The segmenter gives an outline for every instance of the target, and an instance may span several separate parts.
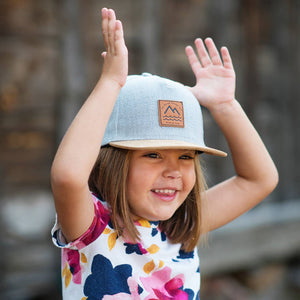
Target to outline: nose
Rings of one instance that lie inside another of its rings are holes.
[[[182,176],[180,169],[179,162],[177,159],[168,159],[165,163],[163,172],[163,176],[167,178],[172,178],[176,179],[177,178],[181,178]]]

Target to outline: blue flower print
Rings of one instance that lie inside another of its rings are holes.
[[[151,236],[153,236],[157,235],[159,231],[158,230],[157,228],[153,228],[151,234]]]
[[[188,296],[188,300],[193,300],[194,298],[194,294],[193,290],[189,289],[185,289],[183,290]],[[195,299],[200,299],[196,297]]]
[[[179,259],[189,259],[194,257],[194,251],[188,252],[183,251],[185,250],[180,250],[179,253],[180,254],[176,257]]]
[[[95,300],[102,299],[104,295],[114,295],[119,293],[123,293],[130,294],[128,283],[128,278],[132,276],[132,267],[128,264],[117,265],[114,269],[111,263],[107,258],[99,254],[94,256],[92,266],[92,273],[87,278],[85,282],[84,289],[84,293],[88,300]]]
[[[172,259],[172,261],[177,262],[179,262],[179,259],[187,259],[194,258],[194,251],[188,252],[183,251],[185,250],[181,250],[180,249],[179,254],[176,258],[178,259]]]
[[[166,241],[167,239],[167,237],[165,233],[163,232],[161,232],[161,239],[162,241]]]
[[[134,244],[128,243],[124,243],[124,246],[126,246],[126,254],[130,254],[135,253],[139,255],[142,255],[147,253],[147,250],[144,249],[140,243]]]

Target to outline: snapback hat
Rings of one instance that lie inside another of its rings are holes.
[[[153,149],[188,149],[200,151],[205,153],[224,157],[228,155],[225,152],[212,148],[206,146],[204,142],[203,121],[201,109],[199,102],[194,96],[185,86],[180,83],[154,75],[147,73],[140,75],[130,75],[121,90],[109,120],[101,146],[109,145],[119,148],[136,150]]]

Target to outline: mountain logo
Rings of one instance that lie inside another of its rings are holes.
[[[184,119],[183,102],[179,101],[167,100],[158,100],[159,123],[161,127],[179,127],[183,128],[184,126]]]

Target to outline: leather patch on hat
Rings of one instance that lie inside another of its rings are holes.
[[[179,127],[183,128],[184,126],[184,119],[183,102],[179,101],[165,100],[158,100],[159,122],[160,126],[165,127]]]

